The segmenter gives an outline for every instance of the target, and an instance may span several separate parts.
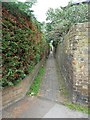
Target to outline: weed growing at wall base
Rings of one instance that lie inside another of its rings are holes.
[[[80,111],[87,114],[90,114],[90,108],[86,107],[88,106],[83,106],[79,104],[69,103],[67,103],[66,106],[71,109],[74,110]]]

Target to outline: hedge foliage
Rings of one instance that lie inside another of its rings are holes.
[[[44,56],[47,48],[47,44],[44,37],[43,33],[41,32],[40,23],[39,24],[35,18],[33,19],[34,21],[33,23],[32,19],[32,13],[31,16],[26,14],[27,13],[22,13],[18,6],[18,10],[17,7],[19,4],[18,5],[15,3],[2,3],[2,61],[2,85],[3,87],[7,86],[11,86],[15,85],[19,82],[24,78],[26,77],[26,75],[30,73],[32,69]]]

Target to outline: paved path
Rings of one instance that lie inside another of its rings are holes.
[[[48,99],[52,101],[58,101],[59,103],[60,99],[60,85],[57,73],[57,70],[55,61],[52,55],[53,54],[51,54],[48,59],[46,65],[46,70],[45,74],[43,78],[43,82],[42,80],[40,91],[38,95],[39,96],[43,98]]]
[[[24,96],[26,97],[16,103],[8,107],[3,110],[3,118],[86,118],[89,116],[83,113],[68,109],[68,108],[63,105],[62,105],[59,103],[57,103],[61,101],[60,91],[59,93],[60,86],[58,78],[57,71],[55,63],[55,61],[52,55],[50,55],[47,61],[46,66],[46,71],[42,81],[41,86],[39,93],[37,97],[32,97]]]

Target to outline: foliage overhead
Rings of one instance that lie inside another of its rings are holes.
[[[47,12],[47,16],[46,21],[47,19],[46,30],[47,30],[46,34],[48,41],[51,41],[52,40],[56,42],[57,43],[63,39],[63,37],[69,30],[72,25],[78,23],[88,22],[88,4],[84,4],[82,3],[74,5],[73,6],[70,2],[68,5],[68,6],[65,7],[61,7],[56,9],[50,8]]]

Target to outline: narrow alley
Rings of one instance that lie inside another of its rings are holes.
[[[61,99],[60,92],[59,93],[60,86],[58,85],[60,85],[57,73],[56,63],[54,58],[52,54],[51,53],[46,63],[46,67],[45,76],[44,74],[43,78],[38,96],[26,96],[21,100],[8,107],[3,110],[2,114],[3,118],[88,118],[88,115],[84,114],[83,113],[72,110],[71,110],[60,103]]]

